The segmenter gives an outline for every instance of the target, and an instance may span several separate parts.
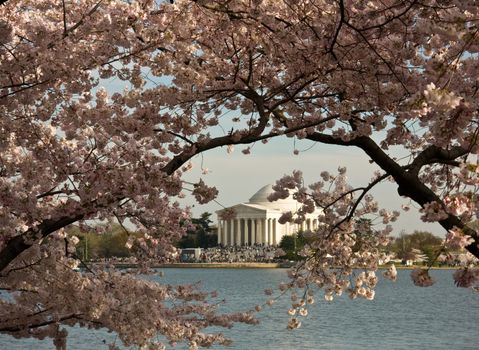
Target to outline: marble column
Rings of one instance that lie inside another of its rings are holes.
[[[267,245],[267,232],[266,234],[267,228],[267,221],[266,219],[262,219],[262,241],[264,245]]]
[[[264,219],[258,219],[257,222],[257,241],[259,244],[263,244],[264,242]]]
[[[251,244],[250,243],[249,238],[249,232],[248,223],[249,219],[244,219],[244,234],[245,240],[244,244],[247,245]]]
[[[234,245],[239,246],[241,241],[241,234],[240,219],[236,219],[234,220],[235,224],[235,230]]]
[[[222,226],[221,228],[222,223],[221,220],[218,220],[217,235],[217,244],[219,247],[222,243]]]
[[[230,219],[228,223],[229,230],[228,231],[228,245],[230,246],[234,245],[234,220],[232,219]]]
[[[268,219],[264,219],[264,228],[263,232],[264,230],[263,243],[266,245],[268,245]]]
[[[271,219],[270,218],[266,219],[266,221],[267,225],[266,226],[266,244],[268,245],[272,245],[272,234]]]
[[[223,229],[222,232],[223,237],[222,238],[223,245],[226,246],[228,245],[228,237],[227,226],[227,222],[226,220],[222,220]]]
[[[256,227],[256,219],[251,219],[251,243],[252,245],[257,243],[256,232],[257,232]]]
[[[278,242],[277,241],[277,226],[276,228],[277,224],[276,219],[273,219],[272,225],[273,231],[272,235],[273,237],[273,245],[276,246],[277,246]]]
[[[234,245],[234,223],[233,219],[230,219],[228,223],[228,241],[228,245],[230,246]]]

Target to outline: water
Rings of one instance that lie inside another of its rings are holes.
[[[254,326],[238,325],[229,330],[222,331],[235,342],[227,349],[242,350],[258,349],[265,350],[282,350],[299,349],[303,350],[330,349],[334,350],[385,349],[462,349],[479,350],[476,327],[479,323],[479,295],[467,289],[457,288],[452,283],[452,270],[435,270],[430,273],[438,281],[434,286],[427,288],[414,287],[408,275],[410,271],[399,271],[398,281],[394,283],[381,279],[376,289],[376,299],[372,301],[362,300],[351,300],[347,297],[338,298],[331,303],[320,300],[309,309],[309,315],[303,320],[301,328],[290,332],[286,328],[288,317],[286,313],[289,303],[288,297],[259,313],[261,324]],[[263,290],[287,280],[284,269],[164,269],[166,276],[159,280],[170,283],[189,283],[201,280],[204,288],[208,290],[217,290],[220,296],[225,298],[227,303],[221,310],[226,311],[250,309],[266,300]],[[102,331],[91,332],[76,328],[69,330],[68,350],[108,349],[106,344],[115,339],[114,335]],[[53,348],[51,340],[40,341],[17,340],[0,334],[0,349],[12,350],[23,349],[45,350]],[[225,349],[218,346],[214,349]]]

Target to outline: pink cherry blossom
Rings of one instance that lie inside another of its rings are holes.
[[[446,247],[452,250],[459,250],[464,248],[470,244],[474,242],[474,241],[471,236],[465,234],[460,230],[456,228],[457,229],[449,230],[446,236],[445,243],[444,243]]]
[[[198,183],[194,184],[194,189],[192,192],[195,198],[198,202],[198,203],[203,204],[208,202],[217,197],[218,191],[215,187],[207,187],[202,178]]]

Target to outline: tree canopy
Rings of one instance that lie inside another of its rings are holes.
[[[304,258],[297,254],[303,249],[306,242],[302,231],[291,235],[287,235],[283,236],[278,246],[286,253],[280,258],[291,260],[296,260]]]
[[[302,206],[296,213],[284,213],[281,222],[299,222],[316,207],[323,209],[318,230],[311,232],[302,254],[309,256],[291,272],[292,282],[282,288],[319,288],[328,300],[346,290],[351,297],[374,298],[375,271],[392,228],[387,225],[400,214],[379,208],[369,191],[381,181],[393,181],[399,194],[418,204],[424,221],[439,221],[446,235],[445,248],[464,248],[475,257],[479,257],[479,234],[467,223],[476,218],[478,207],[478,136],[477,75],[479,43],[477,2],[472,0],[337,0],[180,0],[159,5],[154,0],[92,0],[71,1],[1,0],[0,8],[0,288],[13,294],[16,301],[0,303],[0,332],[27,337],[52,336],[60,349],[66,337],[59,324],[105,327],[117,333],[124,344],[162,346],[151,339],[158,332],[171,342],[186,341],[193,347],[228,342],[219,334],[201,333],[207,325],[229,326],[233,321],[256,322],[251,312],[228,315],[216,315],[216,303],[189,303],[209,298],[191,287],[163,286],[110,271],[75,272],[76,259],[72,254],[79,239],[65,236],[64,227],[76,225],[86,232],[91,222],[133,224],[140,236],[131,235],[126,246],[135,246],[141,266],[160,257],[166,261],[175,253],[174,244],[186,231],[189,213],[175,201],[189,190],[200,204],[214,199],[218,190],[201,180],[192,186],[182,182],[182,175],[192,167],[191,158],[214,148],[242,144],[246,154],[251,152],[250,144],[276,137],[291,137],[362,150],[379,169],[363,187],[353,188],[347,183],[345,167],[336,174],[322,172],[319,181],[306,187],[299,171],[278,180],[271,200],[287,197],[291,191]],[[479,275],[466,264],[455,276],[456,285],[473,288]],[[382,222],[356,246],[357,233],[364,229],[361,218]],[[416,284],[426,286],[432,283],[425,269],[411,274]],[[119,80],[127,87],[116,92],[107,88],[109,79]],[[365,271],[351,280],[352,266],[362,267]],[[173,298],[190,307],[172,307],[167,301]],[[395,159],[393,145],[407,156]],[[289,327],[296,328],[300,322],[292,317]]]
[[[420,254],[424,254],[430,262],[436,260],[443,247],[442,244],[442,239],[429,232],[416,231],[411,234],[402,233],[397,237],[394,240],[389,248],[395,253],[397,258],[404,261],[416,258],[416,254],[415,251],[420,252]]]
[[[205,248],[216,247],[217,245],[218,238],[217,234],[212,233],[211,225],[212,221],[210,218],[212,214],[207,212],[203,212],[199,218],[194,218],[191,220],[192,228],[187,231],[186,236],[184,236],[179,240],[178,245],[179,248],[197,248],[195,247]]]

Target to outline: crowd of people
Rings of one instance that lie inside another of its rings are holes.
[[[257,244],[250,246],[221,246],[210,248],[202,249],[199,256],[186,256],[185,262],[203,262],[207,263],[212,262],[225,262],[229,263],[238,262],[272,262],[278,259],[278,257],[284,255],[284,253],[281,248]]]

